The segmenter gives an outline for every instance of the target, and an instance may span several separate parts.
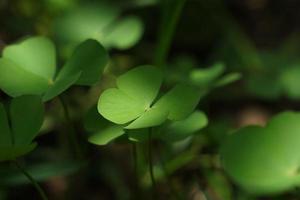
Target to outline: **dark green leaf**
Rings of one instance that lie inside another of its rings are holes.
[[[12,126],[12,131],[14,135],[14,145],[18,146],[19,145],[29,145],[38,133],[40,129],[43,122],[44,116],[44,108],[40,97],[36,96],[22,96],[16,98],[12,100],[10,108],[10,114]]]

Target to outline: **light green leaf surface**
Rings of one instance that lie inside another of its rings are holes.
[[[276,116],[269,122],[265,128],[252,126],[240,129],[229,137],[221,149],[222,163],[225,170],[234,181],[244,189],[251,193],[262,194],[279,193],[291,189],[300,184],[299,165],[300,167],[300,157],[298,153],[300,150],[299,140],[300,142],[300,113],[286,112]]]
[[[43,101],[45,102],[52,99],[53,98],[57,96],[69,88],[78,80],[81,75],[81,72],[78,73],[67,76],[66,76],[60,79],[54,80],[56,81],[52,84],[44,95],[43,97]]]
[[[124,124],[134,120],[141,116],[145,112],[149,109],[152,103],[156,97],[159,91],[162,80],[162,75],[160,71],[156,68],[152,66],[142,66],[133,69],[122,75],[117,79],[117,88],[108,89],[102,93],[99,99],[98,106],[98,110],[101,115],[105,118],[115,123],[120,124]],[[143,123],[145,126],[145,122],[147,121],[152,124],[156,124],[160,119],[155,119],[154,120],[155,116],[150,116],[151,113],[157,117],[162,118],[155,112],[151,112],[144,115],[146,115],[144,119],[136,123]]]
[[[162,132],[161,138],[169,142],[171,142],[181,140],[186,138],[192,135],[198,131],[203,128],[208,124],[208,120],[206,116],[203,112],[199,111],[195,111],[185,119],[178,121],[176,121],[172,122],[165,127]]]
[[[162,73],[157,67],[144,65],[146,66],[143,66],[137,67],[133,69],[118,77],[117,82],[117,84],[118,88],[129,96],[145,103],[145,107],[150,107],[150,106],[152,102],[158,94],[162,81]]]
[[[114,126],[106,127],[89,137],[88,141],[94,144],[99,145],[105,145],[107,144],[118,137],[124,134],[125,133],[124,129],[120,126],[116,126],[116,125]]]
[[[0,58],[0,87],[4,92],[13,97],[19,96],[27,94],[39,95],[43,93],[48,87],[48,82],[46,79],[39,76],[22,68],[15,63],[8,59],[4,58]]]
[[[192,113],[192,112],[196,107],[200,99],[201,95],[200,91],[196,88],[192,86],[185,84],[178,84],[173,88],[158,101],[154,106],[159,107],[160,107],[169,111],[168,119],[173,120],[180,120],[185,118]]]
[[[99,40],[107,47],[114,47],[120,49],[125,49],[130,47],[137,43],[140,39],[142,35],[143,31],[143,25],[141,21],[138,17],[130,16],[131,17],[127,17],[120,21],[116,22],[112,28],[112,30],[105,35],[102,40]]]
[[[12,131],[14,135],[14,145],[18,146],[19,145],[29,145],[34,138],[38,133],[44,119],[44,108],[40,97],[36,96],[22,96],[12,100],[10,107],[10,115],[11,119]]]
[[[52,42],[48,38],[42,37],[33,37],[16,44],[7,46],[3,51],[3,57],[11,60],[17,65],[25,70],[43,78],[47,80],[51,80],[55,73],[56,66],[56,62],[55,58],[56,58],[55,48]]]
[[[108,120],[109,120],[117,124],[122,124],[127,123],[135,119],[140,116],[144,111],[145,113],[145,108],[144,103],[139,100],[133,98],[116,88],[112,88],[107,90],[102,93],[99,99],[98,106],[98,110],[101,115]]]
[[[129,129],[137,129],[151,127],[157,126],[161,124],[167,120],[168,115],[168,111],[164,110],[160,108],[152,107],[154,108],[151,108],[144,113],[142,115],[127,126],[124,128]]]
[[[49,100],[63,92],[73,84],[84,85],[91,85],[97,82],[100,78],[104,68],[108,60],[108,55],[104,48],[95,40],[87,40],[80,44],[70,59],[58,74],[58,76],[54,79],[56,64],[55,49],[53,44],[49,39],[42,37],[31,37],[18,44],[9,45],[4,49],[2,58],[0,58],[0,89],[9,95],[15,97],[25,95],[42,95],[44,101]]]

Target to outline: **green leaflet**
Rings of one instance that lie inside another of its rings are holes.
[[[97,106],[93,106],[87,113],[84,120],[84,126],[87,131],[91,133],[91,134],[88,139],[88,141],[94,144],[99,145],[105,145],[107,144],[118,137],[124,134],[125,132],[121,126],[115,125],[105,119],[101,116],[99,114],[97,111]]]
[[[140,66],[129,71],[117,78],[117,88],[106,89],[100,96],[98,104],[98,111],[103,117],[117,124],[121,124],[127,129],[135,129],[151,127],[160,125],[168,119],[173,120],[181,120],[190,115],[197,105],[201,95],[197,88],[186,84],[178,84],[163,96],[155,103],[154,102],[158,95],[163,79],[161,71],[157,68],[152,66]]]
[[[42,95],[44,101],[49,100],[68,89],[72,84],[83,85],[90,85],[94,84],[99,80],[104,69],[108,61],[108,55],[104,48],[95,40],[87,40],[78,46],[69,60],[59,73],[57,77],[55,77],[56,65],[56,53],[53,43],[48,39],[44,37],[31,37],[19,43],[7,46],[3,51],[3,56],[0,60],[0,87],[4,92],[13,97],[24,95]]]

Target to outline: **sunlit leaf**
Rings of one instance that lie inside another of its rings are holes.
[[[151,108],[144,113],[142,115],[127,126],[124,128],[129,129],[137,129],[151,127],[157,126],[161,124],[165,121],[167,120],[168,115],[168,111],[160,108],[152,107],[154,108]]]
[[[169,111],[168,119],[173,120],[180,120],[186,118],[194,110],[198,103],[202,94],[201,93],[198,89],[192,86],[185,84],[178,84],[173,88],[158,101],[154,106],[160,107],[163,109],[165,109]]]
[[[129,96],[145,103],[145,106],[149,107],[152,102],[158,94],[162,81],[162,75],[161,71],[157,68],[153,66],[141,66],[133,69],[118,77],[117,82],[117,84],[118,88]]]
[[[55,48],[52,42],[48,39],[44,37],[33,37],[16,44],[7,46],[3,51],[3,57],[11,60],[17,65],[21,67],[25,70],[43,78],[47,80],[51,80],[55,74],[56,64],[56,57]]]
[[[0,87],[4,92],[13,97],[19,96],[27,94],[39,95],[43,93],[48,87],[48,82],[46,79],[39,76],[22,68],[10,60],[5,58],[0,58]]]
[[[107,90],[102,93],[99,99],[98,106],[98,110],[101,115],[105,118],[115,123],[119,124],[123,124],[131,121],[135,119],[141,115],[145,110],[145,107],[143,102],[137,98],[131,97],[126,94],[120,90],[118,89],[113,88]]]
[[[160,71],[156,68],[151,66],[142,66],[133,69],[122,75],[117,79],[117,88],[108,89],[102,93],[99,99],[98,106],[99,113],[104,117],[109,120],[115,123],[120,124],[124,124],[129,122],[139,117],[146,111],[150,108],[152,102],[158,94],[162,80],[162,75]],[[147,113],[147,119],[149,116]],[[155,121],[151,121],[152,124]]]
[[[98,145],[105,145],[109,143],[111,141],[124,134],[124,131],[122,127],[121,126],[111,125],[113,126],[102,128],[104,129],[100,130],[91,136],[90,136],[88,140],[92,143]]]

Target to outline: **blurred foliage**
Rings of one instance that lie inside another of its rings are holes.
[[[159,77],[151,72],[140,75],[141,81],[132,83],[133,77],[126,84],[135,85],[141,98],[150,93],[154,94],[147,100],[148,110],[163,98],[162,106],[169,109],[153,129],[153,152],[154,174],[157,181],[156,189],[160,199],[225,200],[288,200],[299,199],[298,180],[299,161],[297,153],[298,113],[278,114],[267,123],[269,117],[284,110],[299,110],[300,88],[300,37],[298,24],[300,4],[296,1],[249,0],[244,1],[232,0],[187,0],[181,16],[165,67],[161,72],[164,79],[155,80]],[[112,88],[121,88],[118,79],[135,67],[153,63],[159,34],[163,34],[173,2],[169,0],[40,0],[0,0],[0,40],[1,58],[9,59],[12,66],[20,70],[26,63],[29,54],[35,56],[28,60],[38,67],[50,57],[53,66],[59,73],[52,71],[47,77],[55,82],[61,71],[66,74],[64,83],[47,98],[45,121],[40,135],[35,139],[40,145],[28,155],[18,159],[32,175],[46,189],[50,199],[151,199],[151,183],[148,162],[148,129],[126,130],[125,126],[142,117],[142,112],[121,124],[115,124],[100,116],[96,106],[99,96]],[[28,198],[38,199],[28,181],[9,163],[3,162],[0,169],[0,200]],[[182,104],[175,103],[179,99],[189,100],[188,96],[199,95],[200,102],[195,111],[176,121],[169,117],[169,111],[182,108]],[[31,78],[9,71],[0,71],[0,83],[6,83],[4,77],[14,81],[23,90],[31,89],[42,85],[37,81],[30,82]],[[56,47],[45,48],[41,45],[25,47],[19,42],[9,57],[5,51],[18,41],[25,41],[35,35],[47,37],[54,42]],[[74,125],[85,158],[83,162],[73,160],[72,143],[69,139],[70,124]],[[9,128],[13,119],[6,111],[11,100],[3,88],[0,93],[1,105],[0,124],[4,122],[4,114],[8,119]],[[86,77],[95,77],[89,81],[79,71],[88,66],[94,69],[93,58],[99,55],[103,57],[101,72],[94,71]],[[130,112],[138,107],[139,101],[127,103],[121,97],[109,97],[108,102],[116,101]],[[56,95],[63,91],[69,112],[70,122],[66,122],[62,105]],[[157,112],[141,124],[148,127],[161,113]],[[118,112],[121,108],[113,104],[114,116],[105,116],[110,119],[120,116]],[[193,86],[193,90],[183,87],[176,89],[173,85],[187,83]],[[23,122],[30,125],[28,114],[34,112],[24,110]],[[243,128],[246,124],[268,124],[264,127]],[[148,80],[152,84],[153,88],[145,88],[141,82]],[[258,106],[260,112],[244,112],[249,108],[253,110],[252,106]],[[46,86],[39,94],[45,95],[49,84],[46,80]],[[137,156],[136,161],[138,168],[134,169],[133,153]],[[24,47],[21,53],[22,59],[16,58],[17,52]],[[177,105],[169,110],[170,102]],[[6,132],[1,124],[1,133]]]

